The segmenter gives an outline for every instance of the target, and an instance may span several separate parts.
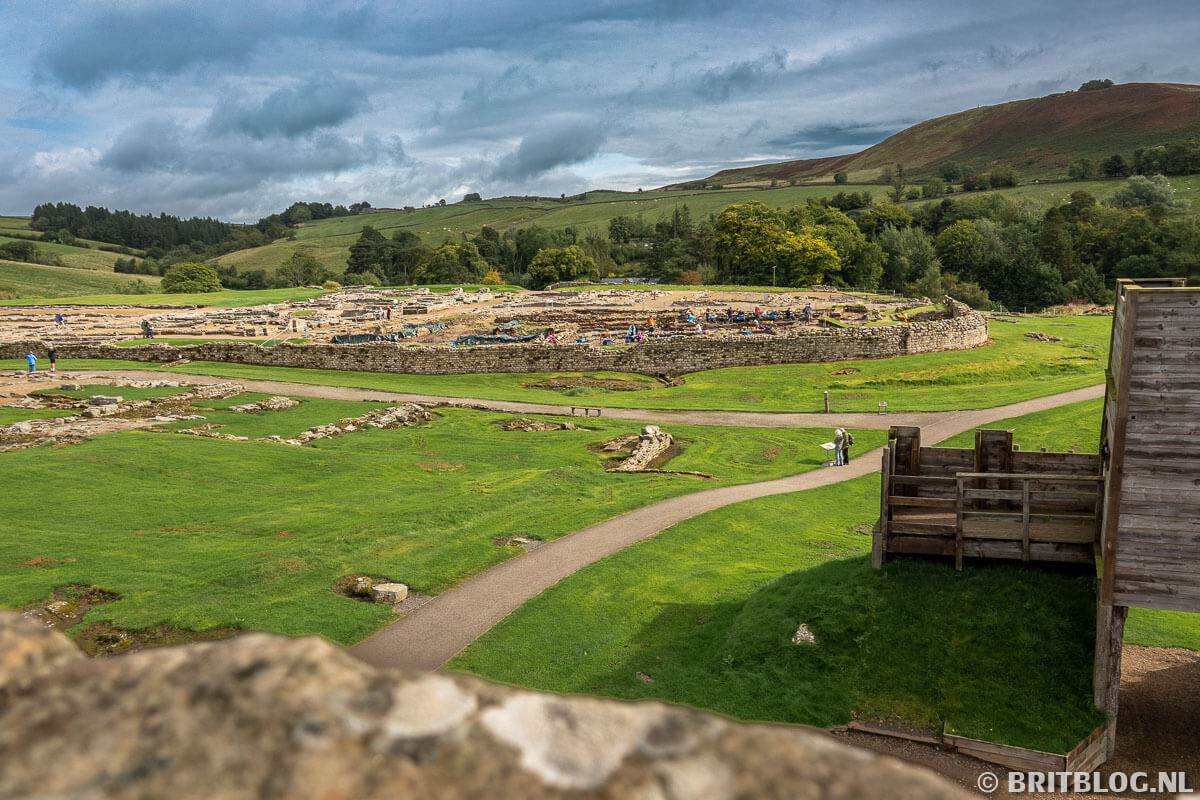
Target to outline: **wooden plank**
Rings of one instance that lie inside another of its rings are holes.
[[[1118,553],[1126,553],[1151,555],[1160,554],[1176,554],[1182,558],[1190,558],[1193,553],[1200,553],[1200,533],[1191,534],[1166,531],[1145,531],[1139,539],[1131,535],[1124,537],[1118,547]]]
[[[1030,546],[1030,561],[1039,562],[1091,564],[1093,560],[1093,550],[1091,544],[1069,543],[1045,543],[1033,542]],[[1019,542],[1015,540],[986,540],[975,538],[964,538],[964,556],[975,558],[1004,559],[1018,560],[1021,552]]]
[[[941,738],[932,734],[927,734],[866,723],[858,720],[851,720],[845,727],[850,730],[929,744],[934,745],[941,745]]]
[[[994,479],[1005,478],[1012,479],[1074,482],[1079,484],[1100,483],[1104,479],[1099,474],[1077,475],[1072,475],[1060,473],[959,473],[962,478],[985,478]]]
[[[1114,597],[1123,606],[1194,613],[1200,612],[1200,604],[1195,599],[1168,595],[1157,595],[1134,592],[1127,592],[1119,589],[1114,592]]]
[[[914,475],[892,474],[891,479],[893,485],[952,485],[956,482],[954,477]]]
[[[1192,587],[1200,589],[1200,574],[1195,571],[1194,565],[1180,560],[1152,556],[1136,555],[1118,551],[1118,562],[1115,575],[1117,580],[1132,581],[1168,585],[1180,588]]]
[[[1121,532],[1129,531],[1131,535],[1141,538],[1141,531],[1151,531],[1155,530],[1170,531],[1181,533],[1193,533],[1200,532],[1200,519],[1188,514],[1172,513],[1170,509],[1164,508],[1150,508],[1141,504],[1130,504],[1135,508],[1121,520]],[[1161,512],[1155,515],[1154,511]]]
[[[1196,609],[1200,611],[1200,586],[1184,586],[1146,581],[1129,580],[1118,577],[1114,579],[1114,591],[1127,595],[1136,595],[1144,597],[1163,598],[1169,598],[1193,604]]]
[[[952,538],[948,537],[924,536],[906,536],[893,534],[888,537],[887,548],[888,553],[940,556],[954,556],[954,543]]]
[[[956,499],[952,498],[917,497],[891,496],[886,499],[887,505],[895,507],[923,507],[945,509],[952,509],[956,507]]]
[[[889,531],[895,533],[942,535],[953,535],[955,531],[954,523],[926,523],[910,522],[893,520],[889,526]]]
[[[961,753],[1014,769],[1026,771],[1060,772],[1066,769],[1066,756],[1041,751],[1000,744],[949,734],[943,734],[943,741]]]
[[[975,500],[979,499],[990,500],[1020,500],[1022,497],[1022,490],[994,489],[964,489],[962,495],[964,500]]]

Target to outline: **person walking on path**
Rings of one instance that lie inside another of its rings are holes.
[[[849,464],[849,447],[854,444],[854,439],[851,433],[842,428],[843,441],[841,454],[842,458],[841,462],[843,466]]]
[[[53,373],[56,371],[56,348],[52,345],[48,347],[48,357],[50,365],[50,372]]]
[[[31,375],[35,373],[37,357],[31,352],[27,354],[26,358],[28,366],[28,371]]]
[[[843,466],[844,429],[840,427],[836,429],[833,441],[834,447],[835,466]]]

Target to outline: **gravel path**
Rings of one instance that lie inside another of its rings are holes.
[[[628,420],[653,424],[685,424],[777,428],[834,428],[886,430],[893,425],[912,425],[933,429],[943,421],[965,415],[983,415],[982,420],[988,421],[1064,404],[1103,396],[1103,384],[1045,398],[1041,398],[1000,408],[975,411],[875,413],[787,413],[603,408],[603,418]],[[361,401],[410,402],[492,410],[518,414],[570,415],[573,406],[460,398],[353,388],[137,370],[73,370],[68,373],[58,373],[60,380],[86,381],[90,379],[173,380],[195,384],[209,384],[233,381],[254,392],[316,398]],[[26,384],[21,393],[27,390],[27,382],[20,378],[8,378],[0,382],[0,393],[5,382]]]
[[[821,469],[782,479],[709,490],[665,500],[593,525],[502,563],[441,594],[415,612],[402,617],[350,649],[351,654],[375,666],[435,670],[527,600],[583,567],[688,518],[732,503],[832,484],[875,472],[880,464],[881,448],[858,456],[846,467]],[[922,414],[923,440],[931,443],[994,421],[1104,395],[1102,385],[992,409]],[[829,418],[822,415],[789,415],[796,417],[816,417],[827,426]],[[759,414],[735,414],[733,419],[758,418]],[[664,416],[646,416],[646,421],[662,421]]]

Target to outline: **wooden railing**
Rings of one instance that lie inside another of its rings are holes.
[[[1097,475],[962,472],[949,476],[919,476],[890,474],[889,463],[884,465],[887,489],[883,511],[887,533],[953,537],[956,569],[962,570],[964,539],[1020,542],[1020,560],[1030,561],[1031,543],[1075,545],[1095,542],[1102,478]],[[893,520],[892,509],[898,509],[900,517]]]

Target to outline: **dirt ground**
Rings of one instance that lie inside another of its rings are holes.
[[[1098,771],[1105,777],[1114,772],[1148,772],[1152,780],[1157,772],[1184,772],[1188,777],[1187,786],[1200,791],[1200,653],[1176,648],[1147,648],[1129,645],[1124,648],[1115,756]],[[852,731],[839,731],[832,735],[852,744],[929,768],[979,794],[976,782],[982,773],[989,771],[999,776],[1001,788],[1007,785],[1007,770],[966,756],[941,750],[934,746]],[[1066,798],[1156,797],[1155,794],[1088,794],[1070,793],[1012,795],[999,789],[987,797]]]

